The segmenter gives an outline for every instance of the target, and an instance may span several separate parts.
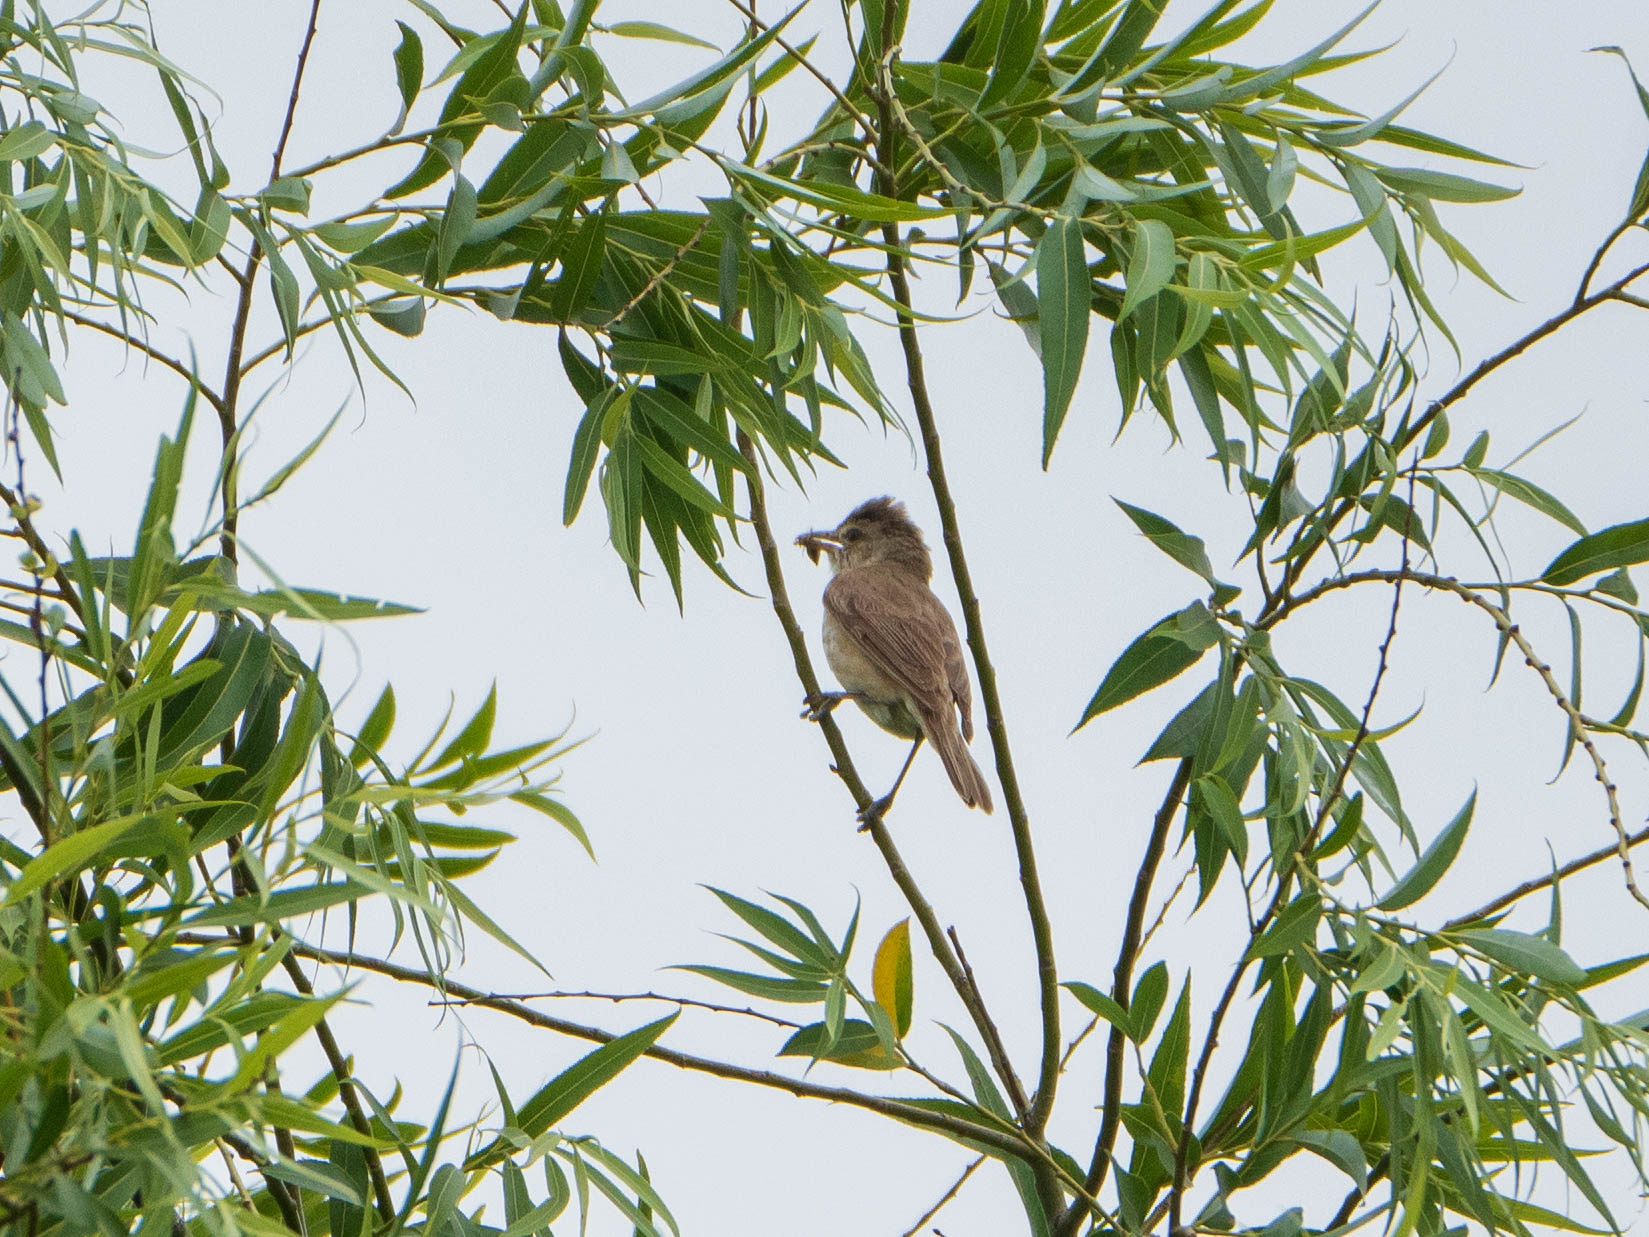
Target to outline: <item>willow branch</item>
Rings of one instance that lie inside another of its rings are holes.
[[[1620,855],[1620,844],[1618,839],[1560,866],[1544,876],[1528,880],[1468,913],[1450,920],[1443,925],[1442,931],[1448,931],[1473,923],[1479,922],[1530,895],[1548,888],[1568,877]],[[1649,826],[1627,836],[1625,843],[1628,850],[1649,841]]]
[[[1409,540],[1405,532],[1402,543],[1402,562],[1394,588],[1387,629],[1379,649],[1377,665],[1354,737],[1341,758],[1328,793],[1321,798],[1315,818],[1293,851],[1294,859],[1278,877],[1277,890],[1264,914],[1250,928],[1251,943],[1264,933],[1288,899],[1295,866],[1311,848],[1339,799],[1358,753],[1371,731],[1372,714],[1388,671],[1390,651],[1397,633],[1403,586],[1409,568]],[[1173,1182],[1168,1201],[1169,1232],[1176,1232],[1180,1229],[1181,1209],[1186,1186],[1190,1146],[1201,1096],[1222,1024],[1250,961],[1246,956],[1237,964],[1213,1014],[1193,1075],[1174,1161]],[[1409,503],[1412,510],[1413,473],[1410,469]]]
[[[943,539],[962,610],[967,641],[979,683],[982,703],[1019,866],[1019,874],[1035,947],[1041,1009],[1042,1041],[1038,1081],[1026,1130],[1034,1139],[1042,1136],[1055,1100],[1061,1053],[1058,974],[1054,956],[1053,932],[1041,886],[1027,813],[1017,777],[994,668],[988,650],[980,606],[968,566],[954,500],[945,469],[937,420],[928,389],[899,226],[890,222],[882,225],[889,282],[899,310],[898,331],[905,361],[907,383],[922,440],[930,484],[941,519]],[[878,94],[880,131],[877,139],[881,168],[896,166],[890,71],[885,68]],[[896,189],[879,170],[879,190],[894,197]],[[890,17],[896,6],[887,5]]]
[[[1330,579],[1281,605],[1263,624],[1270,628],[1288,614],[1330,592],[1368,582],[1395,582],[1399,577],[1438,591],[1449,592],[1486,613],[1505,637],[1517,646],[1527,665],[1537,673],[1555,703],[1565,715],[1575,741],[1584,749],[1607,800],[1609,821],[1617,837],[1611,851],[1621,860],[1627,892],[1648,910],[1649,902],[1638,887],[1629,851],[1636,844],[1626,830],[1615,785],[1583,715],[1553,676],[1550,665],[1542,660],[1517,625],[1504,610],[1455,578],[1410,570],[1402,572],[1375,569]]]
[[[1439,415],[1470,393],[1481,381],[1578,317],[1604,303],[1624,299],[1626,287],[1649,272],[1649,262],[1635,267],[1617,280],[1594,293],[1578,298],[1571,304],[1481,363],[1431,404],[1402,437],[1391,444],[1395,455],[1420,439]],[[1356,497],[1342,499],[1321,527],[1323,535],[1318,545],[1292,558],[1272,599],[1261,612],[1260,621],[1267,619],[1279,608],[1287,605],[1290,590],[1299,581],[1318,548],[1328,540],[1328,535],[1357,505]]]
[[[800,1029],[803,1024],[746,1007],[737,1007],[677,996],[650,992],[628,993],[613,993],[589,991],[551,991],[535,993],[485,993],[486,999],[505,999],[517,1001],[560,999],[604,1001],[615,1004],[640,1001],[672,1004],[680,1008],[692,1008],[712,1012],[739,1015],[763,1021],[792,1030]],[[470,998],[432,999],[431,1004],[443,1006],[462,1006],[474,1004]]]
[[[865,824],[890,873],[914,913],[932,952],[985,1042],[988,1058],[1022,1121],[1028,1113],[1028,1103],[992,1021],[976,995],[935,914],[903,860],[886,825],[878,813],[867,812]],[[740,430],[737,442],[749,466],[746,474],[751,522],[756,534],[774,611],[788,643],[797,675],[807,697],[817,696],[821,688],[804,637],[788,597],[777,547],[766,510],[760,462],[751,439]],[[875,801],[859,775],[834,717],[826,713],[817,723],[832,753],[834,770],[847,788],[860,812],[865,812]]]
[[[223,402],[221,397],[203,382],[193,370],[176,359],[123,330],[100,321],[71,312],[63,312],[63,318],[80,326],[110,336],[181,376],[208,404],[221,413]]]
[[[357,1132],[369,1138],[373,1137],[371,1126],[356,1093],[348,1060],[342,1052],[325,1018],[320,1018],[315,1025],[316,1034],[339,1088],[339,1097],[347,1112],[352,1126]],[[365,1144],[361,1148],[367,1165],[379,1214],[386,1223],[394,1221],[396,1211],[380,1156],[374,1147]],[[314,990],[294,955],[300,949],[294,941],[293,948],[287,951],[282,960],[283,967],[299,992],[308,998],[314,996]]]
[[[988,1157],[981,1155],[972,1160],[946,1192],[912,1225],[900,1237],[915,1237],[946,1206],[958,1195],[962,1187],[969,1179],[985,1162]]]
[[[643,1054],[653,1059],[691,1071],[874,1112],[914,1126],[992,1148],[996,1152],[1024,1159],[1039,1153],[1023,1137],[899,1100],[810,1082],[767,1071],[755,1070],[654,1045]],[[295,956],[348,968],[356,968],[466,999],[477,1007],[494,1010],[528,1024],[579,1039],[604,1044],[619,1038],[620,1034],[547,1014],[506,998],[492,997],[480,990],[445,977],[438,981],[423,970],[402,966],[376,957],[294,943],[289,951]],[[181,943],[208,944],[232,943],[230,939],[208,934],[178,933]]]

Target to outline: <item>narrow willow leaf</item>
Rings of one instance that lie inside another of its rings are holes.
[[[1131,1020],[1128,1012],[1111,997],[1088,984],[1078,981],[1067,981],[1061,985],[1067,989],[1088,1009],[1131,1037]]]
[[[1418,194],[1436,201],[1471,203],[1481,203],[1505,200],[1517,196],[1521,190],[1491,184],[1452,174],[1417,168],[1372,167],[1372,171],[1383,182],[1397,192]]]
[[[829,1036],[825,1022],[813,1023],[798,1030],[781,1046],[776,1055],[804,1057],[812,1061],[825,1060],[852,1067],[876,1070],[891,1070],[901,1068],[904,1062],[884,1047],[874,1027],[863,1019],[845,1019],[833,1037]]]
[[[79,870],[125,833],[141,823],[156,820],[150,814],[133,814],[86,828],[57,841],[27,863],[8,889],[0,907],[15,907],[31,894],[56,878]]]
[[[782,916],[766,908],[723,890],[707,886],[710,892],[741,920],[764,938],[797,960],[826,971],[835,969],[839,960],[826,936],[823,941],[802,931]]]
[[[1471,469],[1472,475],[1511,497],[1532,507],[1583,537],[1587,535],[1586,527],[1575,514],[1557,498],[1533,483],[1509,473],[1487,468]]]
[[[1198,662],[1207,648],[1218,641],[1218,629],[1202,602],[1197,602],[1186,609],[1168,617],[1132,642],[1110,667],[1074,729],[1079,729],[1095,717],[1173,679]]]
[[[556,1076],[518,1109],[519,1129],[534,1137],[552,1129],[593,1093],[615,1077],[651,1047],[673,1023],[680,1014],[673,1014],[616,1038],[593,1051]],[[465,1170],[469,1172],[503,1158],[506,1145],[499,1141],[466,1161]]]
[[[1137,982],[1129,1004],[1128,1014],[1130,1026],[1125,1029],[1136,1043],[1142,1044],[1149,1039],[1165,1001],[1169,986],[1169,977],[1166,964],[1160,961],[1145,970]]]
[[[1211,584],[1216,581],[1202,538],[1185,533],[1168,520],[1151,512],[1113,498],[1117,504],[1155,547]]]
[[[580,510],[602,444],[602,432],[610,409],[619,395],[619,388],[610,385],[603,387],[587,407],[574,436],[564,491],[563,514],[564,525],[570,526]]]
[[[613,36],[661,41],[699,47],[719,52],[719,48],[713,43],[665,25],[650,21],[628,20],[613,23],[605,28],[604,32]]]
[[[1557,587],[1576,583],[1588,576],[1615,568],[1631,566],[1649,560],[1649,519],[1609,527],[1582,537],[1557,556],[1540,575],[1542,580]]]
[[[1170,284],[1176,263],[1174,234],[1167,224],[1156,219],[1137,220],[1133,229],[1134,248],[1128,262],[1125,295],[1117,316],[1119,320],[1126,317],[1143,302]]]
[[[1303,1130],[1292,1135],[1292,1141],[1317,1154],[1342,1171],[1363,1191],[1367,1186],[1367,1161],[1360,1143],[1351,1132],[1341,1129],[1326,1130]]]
[[[877,1002],[892,1018],[897,1038],[903,1039],[910,1029],[913,1009],[913,974],[909,918],[892,927],[877,948],[873,968],[873,993]]]
[[[1054,219],[1040,241],[1036,250],[1040,340],[1044,382],[1044,402],[1042,466],[1046,468],[1078,382],[1088,336],[1091,295],[1080,220],[1062,217]]]
[[[1585,983],[1588,975],[1562,948],[1542,938],[1504,928],[1464,929],[1454,935],[1494,961],[1520,975],[1526,974],[1555,984],[1573,986]]]
[[[423,772],[437,771],[466,757],[474,757],[484,751],[490,740],[496,715],[496,682],[482,704],[471,718],[454,738],[431,763],[424,767]]]
[[[1462,808],[1420,857],[1414,868],[1376,904],[1383,910],[1400,910],[1418,901],[1435,886],[1455,860],[1471,823],[1475,805],[1475,789]]]
[[[395,50],[394,55],[397,83],[402,103],[400,116],[390,131],[392,135],[399,131],[422,85],[424,58],[422,43],[417,32],[404,23],[396,21],[401,33],[401,39]]]

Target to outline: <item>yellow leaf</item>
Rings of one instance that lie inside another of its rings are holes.
[[[873,993],[876,1000],[893,1020],[896,1035],[901,1039],[908,1033],[912,1019],[913,991],[909,918],[894,925],[879,944],[875,955],[873,973]]]

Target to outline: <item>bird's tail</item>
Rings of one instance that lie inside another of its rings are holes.
[[[979,807],[988,815],[993,811],[992,797],[984,773],[973,759],[958,728],[953,711],[948,708],[941,714],[923,717],[926,736],[942,761],[955,790],[969,808]]]

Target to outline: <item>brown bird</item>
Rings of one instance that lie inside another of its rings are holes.
[[[796,540],[816,563],[821,551],[827,555],[834,575],[824,591],[824,647],[829,664],[845,690],[809,697],[803,717],[818,721],[844,699],[852,699],[879,727],[914,743],[893,788],[861,815],[882,814],[888,809],[924,738],[936,749],[959,796],[970,807],[993,811],[987,780],[966,747],[972,737],[971,690],[960,641],[949,614],[931,590],[932,561],[919,528],[909,519],[902,504],[886,496],[861,503],[835,530],[804,533]]]

